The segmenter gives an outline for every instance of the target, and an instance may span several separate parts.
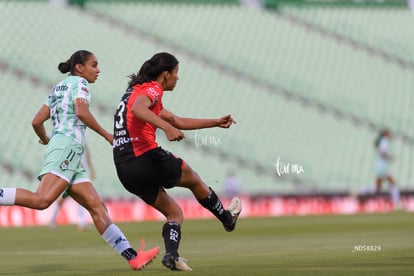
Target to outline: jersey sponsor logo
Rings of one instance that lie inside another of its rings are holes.
[[[88,93],[89,92],[87,88],[88,87],[82,86],[81,89],[83,92]]]
[[[147,94],[154,97],[158,97],[159,96],[159,92],[155,89],[153,87],[149,87],[146,91]]]
[[[127,134],[126,130],[118,130],[114,132],[115,136],[126,136]]]
[[[62,92],[67,90],[68,88],[68,86],[66,85],[58,85],[53,88],[53,92]]]
[[[152,109],[158,102],[158,98],[160,97],[158,97],[160,93],[155,89],[153,87],[149,87],[146,91],[147,95],[148,95],[154,98],[153,102],[149,108]]]
[[[126,137],[122,137],[114,139],[113,144],[114,149],[116,147],[117,147],[121,146],[125,144],[135,142],[139,140],[139,138],[137,137],[130,137],[132,138]]]

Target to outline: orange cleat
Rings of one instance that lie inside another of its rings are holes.
[[[137,256],[133,259],[128,261],[128,262],[130,266],[133,270],[140,270],[144,269],[145,266],[149,264],[155,259],[158,254],[161,248],[157,247],[144,251],[145,245],[144,239],[141,239],[141,244],[137,252]]]

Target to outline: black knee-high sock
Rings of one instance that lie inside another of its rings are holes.
[[[204,199],[199,200],[199,203],[213,214],[223,223],[224,223],[228,222],[232,220],[231,215],[229,211],[225,210],[222,203],[216,194],[212,189],[213,188],[209,187],[210,191],[210,193],[208,197]]]
[[[162,233],[164,241],[166,252],[168,254],[170,254],[175,257],[179,257],[178,250],[179,245],[181,238],[181,229],[180,224],[179,224],[175,222],[168,222],[163,225]]]

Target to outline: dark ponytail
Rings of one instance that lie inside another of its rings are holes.
[[[65,62],[63,62],[59,63],[58,68],[61,73],[65,73],[69,72],[71,68],[70,67],[70,59]]]
[[[155,54],[151,59],[144,62],[137,74],[132,74],[128,76],[130,80],[128,83],[128,88],[130,88],[137,84],[141,84],[149,82],[156,80],[161,73],[165,71],[171,72],[179,63],[177,59],[172,55],[165,52]]]
[[[66,73],[70,72],[71,76],[75,74],[75,66],[76,64],[80,64],[84,65],[88,58],[92,55],[94,54],[89,51],[85,50],[79,50],[72,54],[72,55],[67,61],[59,63],[58,68],[58,70],[62,73]]]

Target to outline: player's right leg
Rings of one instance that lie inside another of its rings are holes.
[[[34,209],[42,210],[48,207],[60,196],[71,180],[77,167],[79,166],[80,158],[83,152],[83,147],[72,139],[64,135],[56,135],[50,140],[46,149],[45,158],[42,169],[39,175],[40,183],[36,192],[32,192],[24,189],[14,188],[3,189],[3,191],[0,195],[0,205],[18,205]]]
[[[42,210],[48,208],[59,196],[64,190],[67,186],[67,182],[61,178],[53,174],[49,173],[42,177],[42,179],[39,184],[38,189],[34,192],[25,189],[17,188],[4,188],[0,189],[0,205],[17,205],[33,209]]]
[[[189,271],[193,270],[186,264],[187,260],[179,256],[178,250],[181,238],[181,225],[183,221],[183,214],[181,209],[177,203],[166,192],[164,188],[160,187],[155,202],[150,205],[161,212],[166,218],[167,222],[163,225],[162,234],[164,241],[166,252],[162,260],[163,265],[168,268],[172,270],[185,271]]]
[[[378,195],[381,191],[382,177],[378,176],[375,181],[375,190]]]

